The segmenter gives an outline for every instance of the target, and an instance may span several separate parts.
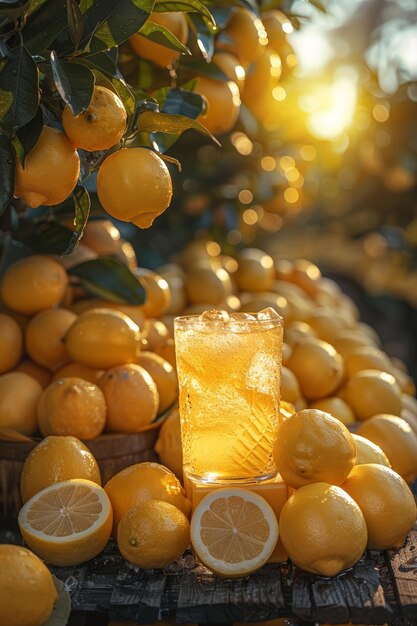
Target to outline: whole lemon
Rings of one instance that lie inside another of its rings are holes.
[[[311,573],[327,576],[335,576],[343,570],[352,566],[363,555],[367,542],[367,529],[364,516],[355,501],[340,487],[321,482],[317,482],[300,488],[289,498],[282,509],[279,521],[280,537],[284,547],[290,558],[297,566]]]
[[[275,450],[276,465],[284,481],[292,487],[297,488],[310,483],[323,482],[339,485],[346,479],[355,463],[356,451],[356,446],[351,434],[341,421],[318,409],[304,409],[292,415],[280,424],[278,432],[278,438]]]
[[[165,359],[158,355],[151,352],[141,351],[138,355],[137,360],[137,364],[145,369],[150,375],[156,385],[159,397],[159,406],[158,413],[162,413],[172,405],[178,398],[178,382],[176,373],[173,367]]]
[[[341,486],[356,502],[364,515],[368,531],[368,549],[383,550],[402,546],[406,536],[415,523],[417,510],[413,494],[403,479],[392,469],[383,465],[370,463],[355,466],[347,479]]]
[[[296,375],[303,395],[309,400],[317,400],[330,395],[338,388],[342,381],[344,372],[343,358],[338,354],[332,345],[319,339],[311,337],[303,341],[292,346],[292,352],[285,365]]]
[[[159,401],[158,388],[151,376],[144,368],[136,364],[126,364],[108,370],[100,380],[100,386],[105,398],[108,410],[106,429],[111,432],[138,432],[151,423],[158,413]]]
[[[107,406],[101,389],[96,385],[80,378],[71,377],[54,380],[43,392],[38,403],[37,412],[39,427],[43,435],[73,436],[82,439],[93,439],[99,436],[103,430],[106,422]]]
[[[42,393],[42,387],[36,379],[26,373],[20,372],[10,372],[0,376],[0,427],[15,430],[25,435],[33,435],[37,429],[37,422],[36,415],[37,405]]]
[[[6,626],[43,626],[49,619],[58,596],[51,573],[41,560],[29,550],[20,546],[4,544],[0,546],[0,611],[2,623]]]
[[[23,338],[22,331],[18,323],[9,315],[0,313],[0,374],[1,374],[13,369],[19,362],[22,354]]]
[[[181,433],[179,411],[175,408],[163,423],[160,429],[158,439],[155,445],[155,449],[162,463],[172,471],[181,481],[183,476],[182,463],[182,454]]]
[[[190,528],[188,519],[178,508],[166,501],[154,500],[149,500],[129,510],[120,521],[117,533],[117,541],[122,556],[132,563],[144,569],[165,567],[181,556],[190,542]]]
[[[399,415],[401,410],[401,391],[395,379],[391,374],[377,370],[363,370],[358,372],[349,379],[346,386],[345,395],[345,399],[353,409],[359,420],[366,420],[377,414],[384,413],[388,413],[394,415]]]
[[[65,345],[69,355],[72,360],[95,369],[107,369],[128,363],[135,362],[137,351],[140,345],[140,335],[138,327],[131,318],[117,310],[105,309],[94,309],[81,314],[70,327],[64,337]]]
[[[379,414],[362,423],[358,430],[358,434],[368,439],[381,448],[388,458],[393,470],[400,474],[406,482],[411,482],[417,477],[417,435],[406,421],[395,415]]]
[[[362,436],[352,432],[352,437],[354,438],[356,446],[356,456],[355,465],[358,465],[370,463],[378,463],[386,466],[391,467],[390,463],[387,456],[381,448],[370,440]]]
[[[97,180],[97,192],[99,200],[104,209],[113,217],[120,220],[133,223],[141,228],[149,228],[153,222],[170,204],[172,196],[172,183],[169,171],[163,160],[154,151],[141,147],[133,147],[131,148],[123,148],[113,153],[105,159],[99,170]]]
[[[162,500],[170,503],[182,511],[185,515],[189,515],[191,508],[191,503],[186,499],[184,489],[175,474],[161,464],[149,462],[143,462],[126,468],[118,473],[109,480],[104,488],[112,504],[114,517],[113,533],[115,537],[118,525],[124,514],[134,507],[149,500]]]
[[[127,115],[122,101],[114,92],[103,86],[95,85],[90,103],[87,109],[79,115],[75,116],[68,105],[65,106],[62,116],[62,122],[65,133],[74,146],[89,151],[107,150],[119,142],[125,132]]]
[[[26,202],[29,207],[35,208],[41,205],[51,206],[63,202],[73,190],[76,185],[80,172],[80,159],[77,151],[62,131],[48,126],[44,126],[37,143],[25,159],[24,169],[17,157],[16,160],[14,195]]]
[[[35,494],[51,484],[75,478],[87,479],[101,485],[100,471],[96,460],[88,448],[78,439],[72,436],[47,436],[29,453],[23,465],[20,484],[21,496],[24,503]]]
[[[62,340],[65,334],[77,317],[73,312],[63,308],[43,310],[30,320],[26,330],[25,339],[26,350],[31,359],[36,363],[53,371],[65,364],[69,359],[66,347]]]
[[[207,105],[206,111],[198,116],[197,121],[203,125],[213,134],[217,135],[229,132],[234,126],[239,116],[240,107],[241,103],[239,89],[236,83],[232,81],[224,81],[209,77],[203,76],[197,78],[195,91],[199,94],[204,97]]]
[[[32,315],[38,312],[51,307],[61,302],[68,284],[68,277],[64,268],[57,261],[47,256],[35,255],[20,260],[9,267],[3,275],[0,285],[0,294],[3,301],[9,308],[20,313]]]
[[[160,67],[165,68],[172,65],[175,60],[180,56],[180,52],[174,50],[165,46],[149,40],[139,34],[135,34],[129,40],[130,45],[134,52],[140,57],[151,61]],[[150,21],[160,25],[166,28],[175,35],[175,36],[181,43],[186,44],[189,30],[187,21],[184,13],[180,12],[153,12],[150,16]]]

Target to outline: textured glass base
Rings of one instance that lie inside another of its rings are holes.
[[[243,487],[246,485],[253,485],[272,480],[277,476],[277,472],[258,476],[244,477],[223,477],[213,473],[208,473],[202,476],[187,472],[184,467],[184,475],[185,479],[197,485],[205,486],[210,485],[228,487],[228,486]]]

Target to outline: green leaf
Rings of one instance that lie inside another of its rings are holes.
[[[96,295],[109,301],[122,303],[135,304],[142,304],[145,300],[145,293],[144,289],[138,280],[128,268],[118,259],[111,257],[101,257],[98,259],[84,262],[70,269],[69,273],[78,277],[84,287],[89,291]]]
[[[69,246],[73,235],[73,231],[65,226],[55,221],[49,220],[28,221],[28,220],[20,223],[18,227],[13,232],[13,236],[34,252],[39,253],[56,254],[61,255]]]
[[[0,258],[0,278],[9,267],[21,259],[31,255],[31,250],[15,239],[11,238],[9,234],[5,234],[0,230],[0,249],[1,253]]]
[[[15,21],[26,11],[29,5],[29,0],[0,0],[0,14],[9,18],[10,20]]]
[[[61,123],[60,121],[62,112],[61,107],[57,107],[58,100],[52,101],[52,99],[47,103],[41,103],[41,107],[43,115],[45,125],[51,126],[55,128],[61,129]]]
[[[72,196],[74,203],[75,210],[74,219],[74,231],[68,246],[62,254],[66,255],[70,254],[76,248],[83,233],[89,217],[91,203],[89,194],[85,188],[81,186],[77,186],[76,190],[73,192]]]
[[[135,85],[139,85],[141,90],[151,93],[163,86],[165,87],[172,83],[172,79],[167,69],[159,67],[155,64],[140,57],[136,57],[136,66],[129,78],[129,82]]]
[[[0,215],[2,214],[12,199],[14,190],[14,178],[15,160],[11,141],[3,135],[0,135]]]
[[[185,54],[191,54],[189,48],[180,42],[174,34],[166,28],[149,20],[141,28],[138,34],[139,34],[156,43]]]
[[[110,80],[115,90],[119,96],[122,101],[129,116],[134,114],[135,106],[135,98],[131,91],[125,82],[123,78],[112,77]]]
[[[133,115],[135,108],[135,98],[129,88],[126,84],[122,76],[110,57],[104,51],[90,56],[79,58],[78,61],[93,70],[97,71],[109,81],[119,96],[123,103],[128,114],[129,115]]]
[[[177,159],[173,157],[161,153],[160,155],[159,153],[160,158],[169,163],[174,164],[177,168],[180,173],[182,171],[182,167],[180,161]]]
[[[207,7],[199,0],[157,0],[154,7],[154,12],[196,12],[201,14],[205,19],[207,24],[212,28],[214,33],[217,30],[216,23],[213,16]]]
[[[43,115],[41,107],[39,107],[34,117],[30,122],[17,131],[15,147],[17,154],[23,167],[26,157],[37,143],[43,127]]]
[[[26,47],[32,55],[40,54],[44,53],[55,39],[68,28],[67,23],[67,9],[66,0],[53,0],[53,2],[48,1],[40,6],[35,12],[31,14],[23,31],[24,42]]]
[[[0,41],[0,60],[6,58],[9,51],[9,48],[4,42]]]
[[[325,6],[321,0],[303,0],[308,2],[314,6],[319,10],[324,13],[327,13],[327,10]]]
[[[150,111],[146,111],[141,113],[138,120],[138,130],[141,132],[159,132],[176,134],[180,134],[189,129],[193,129],[202,134],[209,137],[212,141],[218,145],[220,145],[216,138],[201,124],[193,119],[190,118],[183,115],[168,114]]]
[[[163,114],[183,116],[192,121],[200,115],[205,109],[205,102],[200,95],[190,90],[164,88],[154,93]],[[178,140],[178,134],[161,134],[156,131],[150,135],[152,141],[158,148],[161,153],[165,152]],[[186,85],[192,89],[192,82]]]
[[[0,72],[0,127],[6,132],[14,132],[30,121],[34,116],[37,110],[39,103],[38,73],[36,65],[28,51],[23,46],[19,46],[8,52],[7,57]],[[7,106],[1,106],[4,101]]]
[[[97,53],[91,54],[82,57],[78,57],[77,62],[81,63],[86,65],[92,69],[96,69],[108,76],[113,77],[122,77],[117,67],[111,58],[104,52],[99,52]]]
[[[59,60],[55,52],[51,51],[51,66],[54,80],[59,93],[63,100],[70,108],[74,115],[78,115],[87,109],[90,103],[94,88],[94,76],[90,69],[83,65]]]
[[[95,52],[111,48],[125,41],[132,35],[136,33],[149,17],[154,5],[154,0],[81,0],[80,9],[84,16],[86,26],[83,41],[91,40],[90,49]]]
[[[221,69],[214,63],[209,63],[202,59],[191,58],[193,59],[185,59],[181,64],[177,71],[177,84],[181,86],[193,79],[204,75],[218,80],[227,81],[228,79]]]
[[[27,14],[29,16],[40,8],[44,4],[50,0],[30,0],[30,3],[29,8]]]
[[[14,238],[22,242],[34,252],[63,255],[70,254],[78,244],[89,216],[90,200],[88,192],[82,187],[78,186],[73,194],[62,203],[52,207],[41,207],[28,211],[25,216],[26,220],[20,220],[18,224],[12,231]],[[69,221],[72,217],[74,224],[74,230],[61,223],[65,220]]]
[[[192,14],[190,17],[191,27],[195,35],[198,47],[204,59],[210,60],[214,53],[214,36],[211,29],[199,14]]]
[[[84,28],[84,19],[79,7],[78,3],[74,0],[67,0],[67,10],[68,28],[71,39],[74,44],[77,49],[80,43]]]
[[[259,17],[259,8],[258,4],[262,5],[261,6],[261,12],[266,11],[266,9],[276,8],[286,0],[271,0],[275,6],[270,6],[266,7],[266,3],[261,0],[260,3],[255,0],[221,0],[221,2],[214,2],[214,7],[211,6],[213,2],[208,2],[210,9],[215,17],[217,14],[217,10],[223,10],[226,8],[232,8],[237,6],[241,6],[245,9],[247,9]]]
[[[201,96],[194,92],[183,89],[169,89],[162,106],[162,112],[173,115],[182,115],[195,120],[205,109],[205,102]]]

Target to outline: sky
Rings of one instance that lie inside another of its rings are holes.
[[[377,71],[382,89],[388,93],[394,93],[400,83],[409,80],[417,80],[417,0],[327,0],[328,14],[324,15],[312,8],[302,0],[296,0],[293,6],[293,13],[310,14],[310,21],[292,36],[292,43],[299,58],[300,69],[303,74],[310,76],[321,73],[328,63],[337,56],[341,63],[354,64],[363,53],[368,65]]]

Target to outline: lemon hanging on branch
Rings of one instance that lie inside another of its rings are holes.
[[[180,56],[180,52],[150,40],[138,33],[133,36],[128,40],[133,50],[139,57],[151,61],[160,67],[166,68],[173,65],[176,59]],[[187,20],[183,12],[170,12],[158,13],[156,12],[151,14],[149,20],[169,30],[178,40],[182,45],[187,43],[189,30]]]
[[[169,206],[172,196],[172,183],[169,171],[163,160],[154,152],[146,148],[139,147],[122,148],[105,159],[99,170],[97,180],[97,192],[99,200],[105,210],[113,217],[120,220],[133,223],[141,228],[149,228],[155,219]]]
[[[75,188],[80,172],[80,159],[77,151],[63,132],[48,126],[44,126],[37,143],[25,160],[24,167],[16,158],[14,196],[23,199],[29,207],[35,208],[41,205],[56,205],[64,201]]]
[[[197,119],[209,132],[215,135],[219,135],[229,132],[235,125],[239,116],[241,102],[240,97],[239,89],[236,83],[232,81],[224,82],[211,77],[199,76],[196,83],[195,92],[204,97],[207,105],[206,111],[200,115]]]
[[[127,115],[125,108],[120,98],[108,88],[101,86],[95,86],[90,104],[84,112],[75,116],[67,104],[62,115],[62,123],[66,134],[73,146],[89,151],[107,150],[116,145],[120,140],[125,132]]]
[[[251,11],[245,8],[237,7],[233,9],[231,18],[224,32],[219,35],[216,40],[216,50],[226,51],[234,54],[245,69],[261,55],[263,48],[267,43],[267,37],[265,29],[260,19],[255,16]]]

